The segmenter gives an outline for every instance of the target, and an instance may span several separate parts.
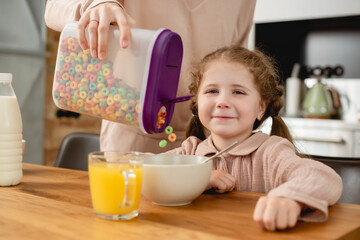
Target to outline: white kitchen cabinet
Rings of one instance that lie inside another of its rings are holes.
[[[360,130],[356,131],[355,130],[355,135],[354,139],[355,139],[353,148],[354,150],[354,156],[355,156],[359,157],[360,155]]]
[[[294,118],[284,118],[285,121],[294,139],[294,143],[300,152],[305,154],[329,157],[340,157],[348,158],[355,157],[360,158],[360,123],[350,123],[340,120],[326,120],[316,119]]]

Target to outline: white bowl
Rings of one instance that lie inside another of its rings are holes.
[[[159,205],[170,206],[176,206],[185,205],[190,203],[204,192],[209,182],[212,168],[212,160],[203,164],[200,162],[208,157],[189,155],[167,155],[163,154],[144,157],[144,163],[142,193],[146,198]]]

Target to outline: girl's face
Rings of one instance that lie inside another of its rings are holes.
[[[211,132],[214,143],[217,148],[222,148],[236,140],[242,141],[251,135],[253,126],[256,119],[260,120],[264,113],[266,105],[262,101],[254,82],[253,76],[242,64],[221,60],[217,60],[209,64],[203,76],[198,93],[198,112],[201,123]]]

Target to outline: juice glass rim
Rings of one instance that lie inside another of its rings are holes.
[[[143,161],[140,157],[144,156],[144,154],[140,152],[130,151],[119,151],[113,150],[115,151],[97,151],[91,152],[88,154],[89,158],[89,163],[90,165],[92,161],[96,159],[96,160],[104,162],[120,162],[118,163],[125,162],[129,162],[134,164],[138,164],[142,165]],[[106,155],[107,152],[110,155]]]

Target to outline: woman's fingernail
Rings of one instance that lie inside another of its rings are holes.
[[[95,50],[92,50],[92,55],[93,57],[97,57],[97,50],[93,49]]]
[[[106,55],[105,52],[101,52],[100,54],[100,58],[103,59],[105,59]]]
[[[127,40],[123,40],[122,43],[122,47],[124,48],[128,46],[128,41]]]
[[[82,49],[86,50],[87,48],[87,46],[85,42],[81,42],[80,44],[82,48]]]

